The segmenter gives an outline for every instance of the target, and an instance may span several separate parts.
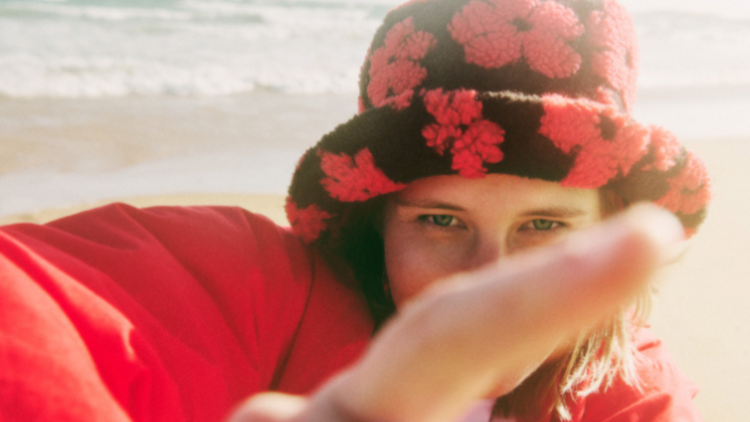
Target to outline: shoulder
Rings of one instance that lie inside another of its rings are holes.
[[[0,381],[24,393],[8,403],[19,415],[28,412],[50,415],[53,420],[116,420],[113,414],[126,412],[133,419],[181,419],[177,416],[191,414],[193,419],[216,420],[245,395],[269,389],[308,391],[357,356],[372,329],[359,291],[343,284],[314,249],[304,245],[286,230],[265,218],[234,207],[162,207],[138,209],[122,204],[113,204],[42,225],[22,224],[0,227],[0,272],[5,276],[0,286],[0,346],[8,359],[0,359]],[[76,392],[84,390],[93,392],[85,396]]]
[[[38,254],[58,257],[62,254],[69,254],[92,265],[105,262],[108,257],[122,260],[139,254],[146,258],[169,258],[192,268],[207,267],[221,268],[223,264],[235,264],[239,262],[258,264],[275,262],[286,257],[292,262],[309,261],[310,252],[287,229],[277,226],[267,218],[236,207],[157,207],[140,209],[124,204],[116,203],[57,220],[44,225],[20,224],[2,228],[3,235],[27,246]]]
[[[159,325],[173,325],[173,330],[180,330],[201,320],[231,326],[247,326],[248,319],[257,325],[267,320],[267,326],[283,327],[285,320],[292,330],[304,311],[315,276],[315,265],[323,265],[313,252],[287,231],[265,218],[239,208],[223,207],[160,207],[139,209],[123,204],[113,204],[68,217],[41,226],[25,224],[4,227],[0,232],[0,256],[31,277],[35,284],[47,283],[72,291],[95,295],[130,320],[147,320],[146,315],[156,317]],[[68,300],[67,296],[56,299]]]
[[[674,421],[702,421],[693,401],[699,389],[677,367],[662,342],[646,329],[636,330],[634,343],[635,349],[636,369],[639,379],[639,386],[631,386],[618,379],[610,388],[603,392],[593,394],[585,399],[582,421],[628,421],[632,420],[661,422]]]
[[[35,226],[39,234],[50,228],[52,232],[45,233],[49,239],[55,231],[68,233],[77,237],[98,243],[111,242],[117,245],[126,240],[136,241],[150,239],[184,241],[193,244],[198,241],[244,242],[253,241],[280,242],[292,246],[298,243],[287,229],[278,226],[263,216],[249,212],[239,207],[211,206],[164,206],[139,209],[123,203],[115,203],[59,219],[42,226],[24,225],[10,226],[10,230],[33,232]]]
[[[644,391],[675,391],[693,398],[698,392],[698,387],[693,383],[678,369],[663,342],[646,329],[641,329],[636,332],[635,343],[636,351],[636,368]]]

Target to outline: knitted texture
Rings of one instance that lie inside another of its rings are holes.
[[[391,11],[374,37],[360,75],[359,114],[327,135],[301,159],[290,186],[287,211],[294,233],[307,242],[335,235],[352,205],[403,189],[409,183],[423,177],[455,174],[468,178],[478,178],[494,172],[557,182],[569,187],[612,189],[627,203],[650,200],[678,216],[689,234],[702,223],[711,194],[707,172],[701,160],[681,147],[674,135],[663,128],[638,124],[631,116],[636,91],[638,56],[634,26],[628,13],[615,0],[412,0]]]
[[[568,77],[577,72],[581,63],[581,56],[567,43],[580,37],[584,31],[573,11],[556,2],[541,2],[537,0],[495,0],[488,3],[477,1],[471,3],[455,16],[449,28],[454,39],[464,47],[466,62],[487,68],[499,68],[512,63],[516,63],[523,58],[531,69],[550,78]]]
[[[339,155],[319,150],[321,161],[321,168],[327,177],[320,181],[332,198],[345,202],[363,201],[384,194],[390,193],[402,189],[406,185],[393,182],[379,169],[375,165],[373,157],[369,150],[365,148],[358,152],[353,158],[344,153]]]
[[[368,96],[375,106],[389,105],[397,109],[402,109],[409,106],[414,93],[413,89],[422,83],[427,74],[426,69],[421,66],[418,61],[423,59],[428,50],[435,46],[435,37],[425,32],[415,32],[412,17],[410,17],[395,25],[388,33],[383,46],[376,50],[370,57],[370,65],[369,74],[371,81],[367,88]]]
[[[504,131],[495,123],[482,119],[482,103],[476,99],[476,91],[462,90],[444,94],[441,88],[427,92],[424,96],[424,101],[427,111],[434,116],[436,123],[430,124],[422,130],[427,146],[434,148],[441,155],[449,148],[453,156],[451,169],[458,171],[459,175],[469,178],[475,178],[483,176],[487,171],[482,162],[496,163],[502,160],[503,154],[498,145],[503,141]]]
[[[289,221],[293,228],[296,235],[307,244],[317,239],[321,232],[327,229],[327,220],[334,216],[320,209],[317,205],[313,204],[300,211],[292,199],[287,199],[285,209]]]
[[[592,57],[592,68],[595,74],[605,79],[611,88],[618,92],[623,102],[626,111],[631,112],[636,96],[636,85],[638,74],[638,51],[636,45],[636,36],[632,21],[624,7],[613,0],[605,0],[601,11],[595,11],[590,14],[587,23],[590,32],[589,37],[590,46],[594,51]]]
[[[639,125],[629,124],[627,115],[617,113],[614,109],[589,101],[578,101],[572,102],[561,96],[550,96],[543,98],[545,114],[542,118],[539,133],[546,136],[562,151],[567,154],[576,151],[574,166],[561,182],[563,186],[586,188],[598,188],[605,185],[609,180],[618,175],[626,176],[634,164],[647,154],[647,130]]]
[[[710,188],[702,181],[707,179],[707,171],[703,163],[697,156],[692,153],[688,153],[686,159],[686,163],[679,173],[674,177],[668,179],[669,189],[663,197],[655,202],[673,212],[687,215],[694,214],[700,211],[710,199]]]

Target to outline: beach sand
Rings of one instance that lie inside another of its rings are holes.
[[[179,97],[144,97],[73,99],[56,98],[19,100],[0,98],[0,174],[43,168],[63,172],[94,172],[111,171],[147,161],[163,160],[172,157],[189,158],[223,151],[281,149],[304,149],[327,132],[356,113],[356,97],[352,95],[282,95],[274,92],[258,91],[249,95],[205,98]]]
[[[750,139],[711,139],[687,142],[688,147],[705,159],[713,179],[715,195],[706,223],[691,243],[689,250],[681,262],[668,269],[659,284],[659,293],[651,318],[653,330],[664,340],[679,366],[701,389],[696,401],[706,420],[743,422],[746,418],[742,404],[750,387],[750,334],[750,307],[746,304],[750,291],[750,270],[745,260],[750,250],[750,229],[743,218],[750,214],[750,200],[747,188],[750,172],[746,162],[750,154]],[[323,133],[353,114],[353,109],[338,98],[322,104],[317,100],[304,99],[292,110],[266,101],[265,109],[252,109],[255,105],[242,103],[260,116],[241,123],[231,118],[222,124],[227,112],[238,104],[228,100],[224,110],[212,116],[208,105],[185,111],[179,105],[167,102],[161,105],[176,108],[166,113],[175,120],[141,119],[143,107],[155,107],[137,99],[130,102],[112,102],[121,111],[113,111],[109,121],[98,129],[86,121],[86,108],[65,112],[53,108],[74,104],[62,101],[48,103],[54,118],[3,127],[0,131],[0,165],[5,173],[33,166],[56,166],[63,172],[66,159],[59,160],[60,155],[88,154],[99,157],[91,160],[93,166],[126,166],[132,162],[176,153],[178,142],[191,142],[196,147],[189,153],[199,155],[217,146],[216,142],[205,142],[204,137],[226,138],[239,143],[249,134],[273,145],[284,145],[302,150]],[[155,205],[233,205],[266,215],[278,223],[285,225],[282,190],[266,194],[219,193],[191,193],[144,195],[123,195],[112,199],[143,207]],[[29,222],[41,223],[111,201],[96,199],[0,218],[0,223]],[[40,102],[30,102],[27,111],[15,105],[4,110],[0,103],[0,115],[11,109],[19,119],[40,115]],[[264,122],[263,117],[269,108],[275,113],[289,112],[289,124],[281,129],[284,136],[279,137],[278,120]],[[63,151],[52,147],[55,135],[80,140]],[[115,154],[105,148],[97,149],[95,140],[104,138],[117,145]],[[295,120],[317,107],[331,109],[314,113],[318,120]],[[14,148],[4,141],[12,138],[21,141],[23,136],[34,142],[18,142]],[[200,120],[183,129],[180,123],[187,118]],[[161,146],[159,136],[170,132],[169,139]],[[76,133],[76,118],[81,124],[80,132]],[[60,125],[68,128],[61,132]]]
[[[356,95],[289,95],[259,90],[247,95],[211,98],[145,97],[82,99],[0,99],[0,219],[50,208],[67,208],[99,201],[133,197],[199,193],[243,194],[248,193],[285,193],[296,163],[308,147],[337,125],[356,115]]]
[[[750,336],[750,307],[747,299],[750,294],[750,225],[744,223],[744,218],[750,214],[750,199],[748,188],[750,173],[747,161],[750,156],[750,139],[729,139],[687,143],[689,147],[705,160],[713,181],[714,195],[707,219],[682,261],[669,270],[660,287],[652,317],[653,329],[665,342],[679,366],[701,389],[696,401],[705,419],[711,421],[744,421],[748,418],[743,404],[750,389]]]

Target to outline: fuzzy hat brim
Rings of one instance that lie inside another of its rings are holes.
[[[540,96],[516,94],[512,92],[480,93],[470,90],[445,91],[437,89],[419,93],[408,108],[401,110],[385,107],[364,111],[325,136],[303,156],[294,174],[287,201],[287,214],[294,232],[306,242],[311,242],[338,226],[352,203],[365,201],[403,189],[408,183],[421,178],[439,175],[459,175],[469,178],[481,177],[487,174],[506,174],[561,183],[565,186],[594,189],[603,188],[611,189],[627,203],[651,201],[673,212],[690,233],[703,221],[710,196],[710,183],[702,161],[680,146],[673,134],[659,127],[641,125],[614,107],[587,99],[573,99],[557,95]]]

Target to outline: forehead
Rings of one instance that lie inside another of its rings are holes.
[[[586,211],[599,211],[600,198],[598,190],[563,187],[559,183],[508,175],[493,174],[477,179],[468,179],[457,175],[447,176],[434,176],[416,180],[395,195],[393,199],[397,204],[429,207],[436,204],[451,205],[468,210],[486,208],[496,210],[517,210],[529,208],[571,207],[582,208]]]

